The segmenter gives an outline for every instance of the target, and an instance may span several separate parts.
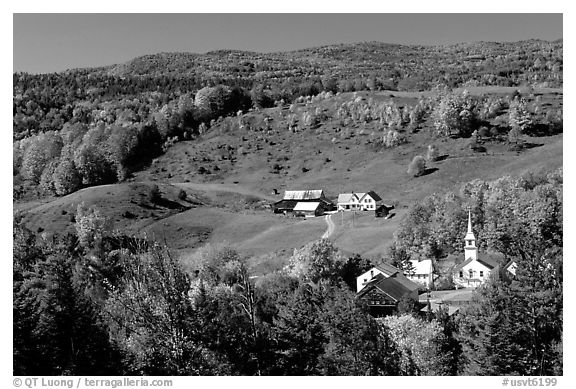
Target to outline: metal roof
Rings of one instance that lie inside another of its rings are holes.
[[[294,191],[285,191],[284,196],[284,200],[314,200],[323,198],[324,196],[323,190],[298,190]]]
[[[321,202],[298,202],[293,209],[295,211],[314,211],[319,207],[320,203]]]

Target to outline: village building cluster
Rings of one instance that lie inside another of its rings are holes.
[[[464,239],[464,261],[452,268],[451,274],[456,290],[436,291],[431,291],[434,280],[434,268],[432,259],[411,260],[408,268],[402,271],[388,264],[380,264],[357,277],[357,296],[367,304],[372,314],[379,316],[385,315],[395,311],[402,299],[411,299],[423,306],[421,312],[426,313],[429,309],[435,312],[442,307],[446,308],[451,316],[463,306],[470,303],[474,289],[483,284],[492,276],[498,276],[499,265],[493,260],[489,258],[479,258],[475,237],[472,230],[471,215],[469,210],[468,219],[468,229]],[[510,261],[504,266],[505,274],[514,277],[516,270],[516,262]],[[418,290],[427,289],[427,291],[418,295]]]
[[[385,216],[395,207],[384,204],[381,197],[373,191],[362,193],[345,193],[339,194],[336,205],[326,197],[323,190],[286,190],[283,199],[272,204],[271,206],[274,213],[297,216],[295,217],[315,217],[338,211],[373,211],[377,217]]]
[[[388,264],[379,264],[357,277],[357,297],[366,303],[374,315],[381,316],[394,312],[403,299],[410,299],[420,304],[423,314],[429,310],[436,311],[442,307],[447,308],[449,315],[457,312],[462,305],[468,304],[471,300],[474,289],[486,282],[492,276],[499,276],[499,264],[489,257],[481,258],[478,254],[478,249],[473,231],[471,213],[469,209],[467,231],[464,237],[464,259],[451,270],[449,276],[457,290],[432,291],[436,274],[433,259],[414,259],[402,270]],[[375,191],[343,193],[339,194],[335,204],[327,198],[323,190],[289,190],[284,192],[282,200],[273,203],[272,208],[275,213],[300,217],[316,217],[336,212],[371,211],[378,217],[388,213],[393,207],[384,204],[382,199]],[[512,261],[503,266],[507,276],[515,276],[516,264]],[[419,295],[419,291],[424,291]]]

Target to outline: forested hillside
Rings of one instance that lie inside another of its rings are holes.
[[[563,291],[563,42],[531,40],[511,43],[480,42],[441,46],[406,46],[373,42],[335,45],[281,53],[260,53],[223,50],[205,53],[164,53],[142,56],[123,64],[38,75],[19,73],[13,75],[13,190],[14,196],[13,255],[14,375],[562,375]],[[402,298],[394,315],[373,318],[366,303],[356,298],[356,277],[384,261],[406,271],[410,259],[432,259],[438,277],[433,289],[454,289],[450,270],[459,262],[469,209],[481,252],[502,265],[514,260],[518,268],[515,278],[502,272],[477,290],[471,303],[452,316],[444,309],[423,315],[417,301]],[[376,191],[393,211],[387,218],[375,218],[372,212],[332,220],[333,235],[321,240],[328,218],[291,218],[272,213],[270,206],[286,190],[322,189],[331,201],[341,193]]]

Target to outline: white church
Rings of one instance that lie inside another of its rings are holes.
[[[488,258],[482,259],[478,258],[478,250],[476,244],[476,240],[472,229],[471,214],[469,209],[468,222],[468,230],[465,236],[464,257],[464,261],[455,267],[452,272],[453,281],[456,287],[465,288],[475,288],[482,284],[489,279],[491,272],[498,272],[498,264],[494,261]]]

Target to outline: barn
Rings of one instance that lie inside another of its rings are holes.
[[[299,208],[299,212],[310,213],[314,214],[318,212],[325,213],[323,212],[334,210],[335,208],[331,201],[326,198],[323,190],[291,190],[289,191],[285,191],[283,199],[272,204],[271,207],[274,213],[279,213],[286,214],[293,213],[298,203],[319,203],[318,210],[310,211],[309,209],[311,206],[304,207],[302,204]],[[304,217],[304,214],[300,215]]]
[[[295,206],[293,210],[294,216],[301,217],[311,217],[320,216],[324,214],[324,210],[325,208],[323,202],[298,202]]]

